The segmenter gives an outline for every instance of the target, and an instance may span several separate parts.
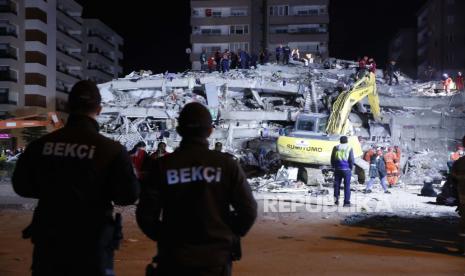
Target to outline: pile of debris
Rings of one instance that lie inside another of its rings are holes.
[[[99,85],[103,100],[103,112],[98,119],[104,134],[122,143],[129,149],[141,140],[145,142],[149,151],[154,150],[159,142],[164,141],[168,146],[168,150],[176,148],[181,138],[175,131],[177,114],[185,104],[192,101],[200,102],[208,106],[214,119],[215,130],[210,139],[211,146],[216,142],[222,142],[225,150],[236,156],[244,167],[248,169],[249,175],[263,177],[256,180],[256,190],[290,187],[294,189],[306,188],[297,183],[282,182],[274,176],[281,165],[275,141],[287,128],[291,127],[298,114],[304,112],[328,112],[324,102],[327,97],[342,87],[346,89],[352,84],[356,64],[352,62],[333,60],[332,64],[312,64],[308,67],[293,65],[286,66],[273,64],[261,65],[254,69],[240,70],[232,70],[224,74],[216,72],[211,73],[190,71],[178,73],[153,74],[149,71],[134,72],[125,77]],[[377,84],[380,95],[395,96],[409,96],[416,95],[436,97],[437,83],[418,83],[404,76],[400,77],[400,85],[390,86],[378,73]],[[355,134],[371,142],[390,143],[389,131],[385,131],[381,134],[370,133],[367,124],[356,113],[352,113],[349,118],[354,128]],[[416,183],[425,176],[436,179],[444,166],[432,164],[428,167],[413,157],[410,163],[410,171],[404,177]],[[391,104],[382,111],[386,122],[393,122],[392,118],[413,116],[414,111],[404,108],[400,102],[393,101],[399,106],[393,108]],[[454,107],[454,112],[461,112],[460,107]],[[443,112],[443,107],[438,107],[439,112]],[[378,140],[373,142],[374,135]],[[379,100],[382,107],[384,101]],[[362,104],[357,108],[364,108]]]

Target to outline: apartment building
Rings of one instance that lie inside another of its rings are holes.
[[[110,42],[103,40],[93,41],[92,28],[86,26],[85,21],[82,17],[82,6],[73,0],[0,0],[0,46],[0,116],[7,112],[16,114],[27,113],[50,111],[65,111],[66,101],[71,88],[77,81],[84,79],[90,79],[100,83],[110,80],[122,73],[120,63],[122,56],[121,49],[123,41],[116,33],[99,21],[89,21],[89,25],[95,23],[95,27],[104,30],[105,37],[114,42],[111,46],[107,46]],[[107,68],[106,74],[88,68]],[[108,59],[101,59],[100,55],[107,55]],[[87,45],[92,40],[92,49]],[[97,53],[96,49],[105,49]]]
[[[123,57],[122,52],[123,39],[110,28],[101,21],[97,19],[84,19],[83,30],[84,42],[82,45],[82,52],[85,53],[83,68],[85,76],[97,83],[102,83],[118,77],[123,73],[121,62]]]
[[[457,71],[463,71],[465,68],[465,27],[465,13],[465,1],[459,0],[430,0],[417,12],[417,57],[418,61],[417,68],[417,73],[419,78],[423,78],[425,70],[431,65],[436,73],[437,78],[443,73],[447,73],[455,75]]]
[[[301,53],[308,53],[317,54],[326,57],[328,56],[329,28],[329,11],[328,13],[329,0],[267,0],[267,11],[268,11],[266,24],[267,28],[267,47],[272,51],[281,44],[287,44],[291,48],[298,48]]]
[[[191,0],[191,24],[192,28],[191,41],[192,45],[191,60],[193,69],[200,69],[199,55],[204,49],[210,55],[218,50],[223,51],[227,49],[234,51],[241,49],[252,52],[258,53],[264,49],[269,49],[271,53],[279,44],[287,44],[292,48],[298,48],[303,52],[318,53],[324,56],[328,56],[328,42],[329,38],[328,31],[329,16],[328,11],[329,0],[195,0]]]

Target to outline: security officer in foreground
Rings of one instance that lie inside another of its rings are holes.
[[[139,226],[148,237],[157,242],[158,254],[152,273],[147,271],[147,275],[231,275],[231,262],[240,258],[237,242],[238,238],[245,235],[254,223],[257,213],[257,205],[245,176],[238,163],[224,153],[208,149],[207,139],[212,132],[212,120],[209,110],[199,103],[188,103],[179,114],[177,131],[183,138],[179,148],[171,154],[154,160],[147,168],[145,181],[142,186],[141,197],[135,213]]]
[[[18,160],[12,181],[15,192],[21,196],[39,200],[30,226],[23,232],[23,236],[31,238],[34,245],[32,269],[32,275],[113,275],[113,251],[122,237],[120,215],[113,219],[113,205],[133,205],[138,198],[139,188],[127,151],[122,145],[99,134],[99,128],[95,119],[101,110],[101,97],[97,86],[89,81],[80,81],[74,85],[69,95],[68,104],[70,115],[65,127],[42,137],[32,142]]]
[[[457,190],[459,199],[458,206],[460,216],[459,229],[459,233],[458,248],[460,253],[465,256],[465,157],[461,157],[456,161],[454,163],[451,170],[451,175],[454,180],[457,186]],[[462,140],[462,143],[465,147],[465,135]]]

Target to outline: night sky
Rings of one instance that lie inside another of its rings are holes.
[[[103,0],[77,0],[84,8],[83,16],[98,18],[108,25],[124,38],[124,72],[128,73],[134,70],[149,69],[157,73],[168,71],[173,72],[183,71],[189,68],[189,59],[184,50],[190,47],[190,9],[189,0],[125,1]],[[381,67],[388,58],[387,53],[388,44],[393,35],[401,28],[416,26],[416,11],[426,0],[394,0],[384,1],[362,0],[331,0],[330,53],[333,57],[355,60],[356,57],[367,55],[375,58]]]

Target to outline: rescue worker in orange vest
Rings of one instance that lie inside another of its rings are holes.
[[[396,151],[395,153],[393,147],[388,147],[388,152],[384,155],[384,159],[386,167],[387,175],[387,179],[389,187],[391,187],[397,183],[399,174],[399,172],[400,150],[396,146]]]
[[[464,146],[460,145],[458,145],[455,151],[450,154],[449,159],[447,163],[448,170],[451,171],[452,166],[455,161],[456,161],[461,157],[465,155],[464,148]]]

